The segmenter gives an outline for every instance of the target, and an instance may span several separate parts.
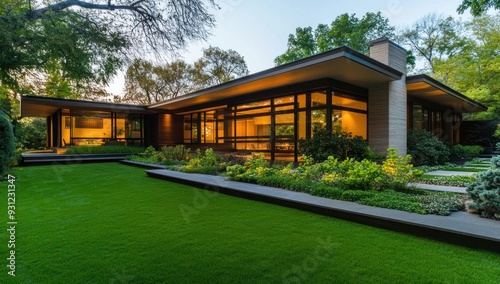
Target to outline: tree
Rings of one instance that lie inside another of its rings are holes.
[[[164,98],[174,98],[178,96],[186,94],[194,90],[193,80],[194,72],[193,66],[181,60],[177,60],[173,62],[162,67],[161,66],[155,67],[154,71],[158,78],[161,82],[164,87],[163,88]]]
[[[129,102],[145,105],[162,101],[185,94],[193,90],[193,69],[191,65],[181,60],[175,61],[162,66],[156,66],[149,62],[144,60],[136,59],[133,63],[127,70],[125,78],[125,95],[123,100]]]
[[[480,102],[489,107],[487,112],[474,115],[475,119],[496,119],[500,118],[500,16],[486,16],[474,18],[471,22],[466,23],[466,27],[469,32],[466,43],[459,53],[445,60],[437,61],[435,65],[435,77],[471,98]]]
[[[247,75],[249,72],[244,58],[237,52],[233,50],[223,50],[217,47],[209,47],[208,49],[204,49],[202,58],[194,63],[194,82],[197,88],[201,89],[219,84]]]
[[[475,16],[480,16],[482,15],[491,8],[493,8],[497,10],[500,10],[500,0],[463,0],[463,1],[458,8],[457,11],[459,14],[463,14],[466,10],[470,9],[471,14]]]
[[[125,92],[124,101],[145,105],[151,104],[160,101],[161,91],[155,79],[154,68],[153,63],[139,59],[135,59],[131,66],[127,70],[125,77]]]
[[[461,35],[463,32],[463,24],[459,21],[455,20],[451,17],[444,18],[442,15],[430,14],[425,16],[416,22],[409,28],[403,29],[398,37],[398,41],[416,55],[417,59],[422,59],[425,63],[425,69],[420,71],[426,72],[435,73],[435,65],[437,61],[442,61],[459,53],[466,44],[466,40]]]
[[[14,154],[15,146],[12,125],[4,114],[0,113],[0,179],[6,174],[9,168],[12,158]]]
[[[33,150],[44,149],[46,146],[46,120],[43,118],[22,118],[21,120],[17,121],[15,126],[14,133],[16,140],[17,147],[23,149],[28,149]]]
[[[56,85],[66,90],[68,86],[74,90],[84,90],[86,85],[96,82],[104,86],[127,59],[145,51],[153,51],[159,54],[166,51],[174,54],[189,41],[207,38],[209,29],[214,26],[214,17],[209,12],[209,7],[217,7],[213,0],[174,0],[166,1],[144,0],[70,0],[56,1],[36,0],[32,1],[10,0],[0,2],[0,67],[0,84],[8,86],[22,92],[33,92],[34,87],[30,86],[32,75],[44,82],[59,81]]]
[[[146,105],[177,97],[199,89],[222,83],[236,78],[248,74],[248,70],[243,57],[233,50],[223,50],[217,47],[211,47],[203,51],[203,57],[196,61],[194,66],[181,60],[177,60],[164,65],[155,65],[152,63],[144,60],[136,59],[126,72],[125,83],[125,94],[124,101]]]
[[[346,13],[338,16],[330,25],[321,24],[313,31],[311,27],[301,28],[296,28],[296,35],[290,34],[288,39],[287,50],[285,53],[279,56],[274,60],[276,65],[280,65],[323,52],[342,46],[347,46],[363,53],[368,52],[371,41],[383,37],[392,38],[394,35],[395,28],[389,24],[389,20],[379,13],[366,13],[361,19],[357,18],[355,14],[350,15]]]

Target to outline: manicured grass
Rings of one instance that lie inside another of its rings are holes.
[[[500,255],[479,251],[384,230],[288,208],[236,198],[146,177],[144,170],[115,163],[90,164],[17,168],[12,172],[16,177],[16,218],[18,222],[16,229],[16,281],[6,283],[281,283],[358,283],[498,283],[500,276]],[[2,260],[0,282],[4,284],[7,277],[6,256],[7,230],[0,230]],[[0,193],[7,198],[7,182],[0,182]],[[0,208],[7,208],[6,198],[1,198]],[[6,227],[6,212],[3,218]]]

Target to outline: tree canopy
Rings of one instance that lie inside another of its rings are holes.
[[[106,85],[110,79],[123,65],[128,59],[150,50],[158,54],[166,52],[174,54],[184,47],[188,41],[203,39],[208,36],[210,28],[214,26],[214,17],[209,12],[211,8],[217,8],[213,0],[174,0],[166,1],[144,0],[31,0],[8,0],[0,2],[0,84],[9,86],[17,91],[39,93],[48,95],[84,92],[90,87],[90,91],[95,91],[94,87]]]
[[[243,57],[234,50],[223,50],[217,47],[211,47],[203,51],[203,56],[193,64],[189,64],[182,60],[178,60],[162,65],[155,65],[148,61],[137,59],[131,64],[127,70],[125,80],[125,92],[124,101],[145,105],[155,103],[186,94],[190,92],[226,82],[248,74],[248,69]]]
[[[424,69],[420,72],[435,74],[435,65],[437,61],[442,61],[459,53],[467,43],[467,39],[463,37],[464,27],[462,23],[450,17],[445,17],[441,15],[433,14],[428,14],[414,23],[411,27],[406,28],[399,32],[397,39],[399,43],[410,50],[415,55],[417,59],[423,60],[425,64]]]
[[[196,86],[200,89],[216,85],[244,76],[248,75],[249,72],[244,58],[237,52],[233,50],[223,50],[217,47],[211,47],[203,50],[203,56],[194,63],[194,78]]]
[[[480,16],[482,15],[491,8],[493,8],[497,10],[500,10],[500,0],[463,0],[459,7],[458,7],[457,11],[459,14],[463,14],[466,10],[470,9],[471,14],[475,16]]]
[[[343,46],[347,46],[363,53],[368,53],[370,42],[378,38],[385,37],[390,38],[394,37],[395,28],[389,24],[389,20],[379,13],[366,13],[362,18],[358,18],[355,14],[350,15],[346,13],[338,16],[330,25],[321,24],[313,31],[312,27],[297,28],[295,34],[290,34],[288,38],[287,49],[285,53],[277,57],[274,61],[276,65],[280,65],[291,62],[339,47]]]
[[[127,70],[125,80],[125,95],[122,100],[129,102],[144,105],[146,105],[162,101],[182,95],[193,90],[193,67],[189,64],[181,60],[174,61],[174,62],[156,66],[149,62],[141,59],[137,59],[133,63]]]

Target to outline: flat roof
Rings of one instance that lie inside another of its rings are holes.
[[[175,98],[149,106],[150,109],[161,109],[173,111],[194,105],[203,104],[228,98],[257,92],[284,86],[328,78],[365,88],[378,84],[395,80],[400,79],[403,74],[395,69],[365,55],[346,47],[341,47],[329,51],[290,63],[282,65],[247,76]]]
[[[466,113],[486,111],[487,107],[469,98],[455,90],[434,79],[427,75],[421,74],[422,75],[408,76],[407,79],[407,94],[409,96],[424,100],[454,109],[459,112]]]
[[[146,106],[142,106],[127,104],[121,104],[105,102],[98,102],[78,100],[31,96],[23,96],[21,99],[21,117],[47,117],[53,114],[60,109],[70,109],[79,110],[100,111],[114,112],[131,113],[147,113],[149,112]]]

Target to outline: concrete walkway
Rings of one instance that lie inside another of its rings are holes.
[[[457,212],[449,216],[423,215],[396,210],[366,206],[355,203],[335,200],[314,196],[308,194],[252,184],[231,181],[227,181],[223,177],[198,174],[189,174],[166,170],[159,169],[155,170],[146,170],[147,176],[168,180],[230,195],[289,207],[357,222],[369,225],[439,240],[492,251],[500,252],[500,221],[486,219],[464,212]]]
[[[415,184],[410,184],[410,186],[414,186],[420,189],[422,189],[434,191],[449,192],[460,193],[465,194],[466,192],[466,187],[460,187],[448,186],[438,185],[424,184],[419,183]]]
[[[427,175],[446,176],[472,176],[477,174],[477,172],[471,172],[453,171],[449,171],[440,170],[436,171],[433,171],[424,173]]]

